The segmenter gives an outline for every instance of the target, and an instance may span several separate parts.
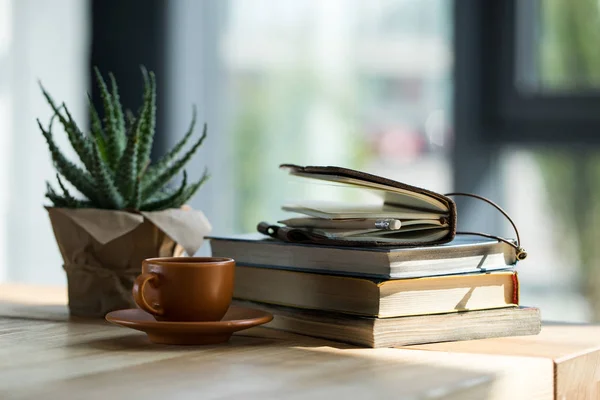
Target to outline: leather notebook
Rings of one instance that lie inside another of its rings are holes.
[[[262,233],[288,242],[326,244],[340,246],[417,246],[448,243],[456,236],[457,212],[455,202],[448,197],[438,193],[378,176],[355,170],[330,166],[308,166],[304,167],[291,164],[284,164],[279,167],[286,170],[293,176],[331,182],[337,185],[353,187],[367,190],[377,195],[381,200],[380,204],[354,205],[324,201],[284,205],[281,209],[298,215],[282,221],[277,225],[261,222],[257,229]]]

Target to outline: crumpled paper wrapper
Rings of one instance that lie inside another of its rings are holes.
[[[205,236],[209,234],[212,227],[202,212],[190,209],[171,209],[162,211],[133,213],[124,211],[93,209],[72,209],[47,207],[57,243],[63,259],[68,285],[69,308],[71,315],[87,317],[103,317],[112,310],[136,307],[131,293],[134,280],[141,272],[141,263],[145,258],[179,256],[184,254],[193,255],[201,246]]]

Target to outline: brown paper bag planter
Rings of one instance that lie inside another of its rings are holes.
[[[188,209],[170,209],[161,211],[133,213],[124,211],[93,209],[72,209],[47,207],[53,229],[63,260],[68,283],[69,310],[71,315],[86,317],[104,317],[108,312],[119,309],[136,307],[132,297],[132,287],[136,276],[140,274],[142,261],[147,258],[179,256],[185,253],[192,255],[201,247],[204,238],[211,230],[211,226],[202,212]]]

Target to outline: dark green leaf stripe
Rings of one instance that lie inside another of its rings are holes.
[[[40,84],[41,89],[44,96],[51,107],[54,113],[59,119],[59,120],[66,132],[71,145],[80,159],[86,167],[90,167],[89,163],[91,159],[91,155],[89,143],[87,142],[85,137],[73,120],[64,102],[59,108],[52,98],[42,85]],[[61,112],[62,107],[67,115],[66,119]]]
[[[206,168],[203,174],[203,175],[199,181],[193,184],[187,188],[186,189],[181,199],[181,203],[175,207],[179,207],[187,203],[194,195],[199,189],[210,177],[210,176],[207,169]]]
[[[57,173],[56,176],[58,183],[60,187],[63,192],[63,196],[71,203],[75,203],[76,199],[72,196],[68,190],[64,185],[60,177],[60,174]]]
[[[98,145],[101,157],[107,163],[109,163],[106,147],[106,143],[103,130],[102,123],[100,119],[99,115],[93,103],[90,95],[88,93],[88,98],[89,110],[91,125],[91,130],[92,136],[96,141]]]
[[[144,105],[140,116],[141,120],[140,124],[141,130],[139,141],[138,161],[137,170],[140,175],[149,163],[155,130],[156,108],[156,87],[155,76],[153,72],[148,72],[142,67],[142,71],[144,78],[144,84],[145,88],[144,97]]]
[[[53,204],[54,207],[69,207],[69,202],[63,197],[57,194],[52,187],[47,181],[46,184],[46,192],[45,196],[49,199],[50,199]]]
[[[183,157],[176,161],[168,168],[147,184],[148,185],[142,189],[142,197],[146,198],[153,195],[159,189],[169,183],[172,178],[180,171],[191,158],[206,138],[206,128],[199,139]]]
[[[142,211],[156,210],[156,211],[180,206],[181,199],[185,193],[187,182],[187,174],[185,170],[183,173],[183,178],[179,188],[171,195],[163,199],[152,202],[147,203],[141,206]]]
[[[109,71],[109,78],[111,85],[111,96],[116,122],[116,127],[117,135],[119,139],[121,148],[125,148],[127,139],[125,135],[126,130],[124,114],[119,95],[117,82],[113,74]]]
[[[47,142],[52,158],[56,170],[63,176],[79,191],[85,196],[92,201],[96,200],[95,190],[92,178],[89,174],[68,160],[57,147],[53,139],[51,131],[52,121],[47,131],[44,129],[40,121],[38,120],[38,125]]]
[[[197,111],[194,105],[192,112],[192,120],[188,129],[188,130],[182,139],[166,154],[154,165],[150,167],[144,176],[145,182],[149,182],[165,171],[183,148],[193,133],[197,118]],[[204,126],[203,135],[206,135],[206,123]]]
[[[48,182],[46,182],[47,190],[45,196],[52,201],[54,207],[77,208],[87,208],[91,207],[91,203],[88,201],[81,200],[70,198],[57,194]]]
[[[133,191],[131,198],[128,200],[127,207],[135,210],[139,210],[141,206],[141,186],[140,179],[139,177],[135,179]]]
[[[100,93],[104,108],[104,117],[105,119],[104,128],[106,136],[106,152],[109,166],[113,170],[116,168],[121,156],[123,150],[122,145],[122,141],[119,136],[117,119],[116,118],[111,96],[108,90],[108,88],[98,68],[95,68],[95,73]]]
[[[90,117],[91,125],[91,130],[93,135],[96,139],[101,136],[104,136],[104,134],[101,120],[97,111],[94,105],[91,97],[88,92],[88,101]]]
[[[137,172],[138,140],[140,134],[139,123],[136,128],[135,126],[127,139],[127,146],[120,161],[116,172],[116,176],[115,180],[120,192],[124,199],[131,199],[138,176]]]
[[[93,169],[90,171],[95,181],[95,187],[98,193],[101,208],[120,209],[123,207],[123,199],[112,180],[111,173],[108,166],[102,161],[97,147],[93,146]]]

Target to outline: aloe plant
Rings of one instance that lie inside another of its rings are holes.
[[[188,130],[182,139],[156,163],[152,164],[150,158],[156,123],[156,86],[155,75],[142,67],[144,86],[142,106],[137,115],[123,110],[115,77],[109,72],[109,84],[95,67],[95,75],[103,106],[103,120],[89,98],[90,132],[86,134],[79,128],[65,104],[58,105],[40,83],[42,93],[54,112],[47,127],[37,120],[39,127],[46,140],[57,174],[58,192],[48,181],[46,196],[55,207],[78,208],[94,208],[139,211],[153,211],[180,207],[192,197],[209,177],[206,170],[198,182],[188,183],[187,174],[184,167],[202,144],[207,135],[206,123],[200,137],[184,152],[186,145],[193,135],[197,116],[194,106],[191,122]],[[57,118],[60,123],[81,163],[76,163],[68,159],[56,145],[52,131],[53,123]],[[169,188],[170,182],[182,171],[182,179],[178,188]],[[64,184],[63,179],[69,182],[83,197],[72,194]]]

